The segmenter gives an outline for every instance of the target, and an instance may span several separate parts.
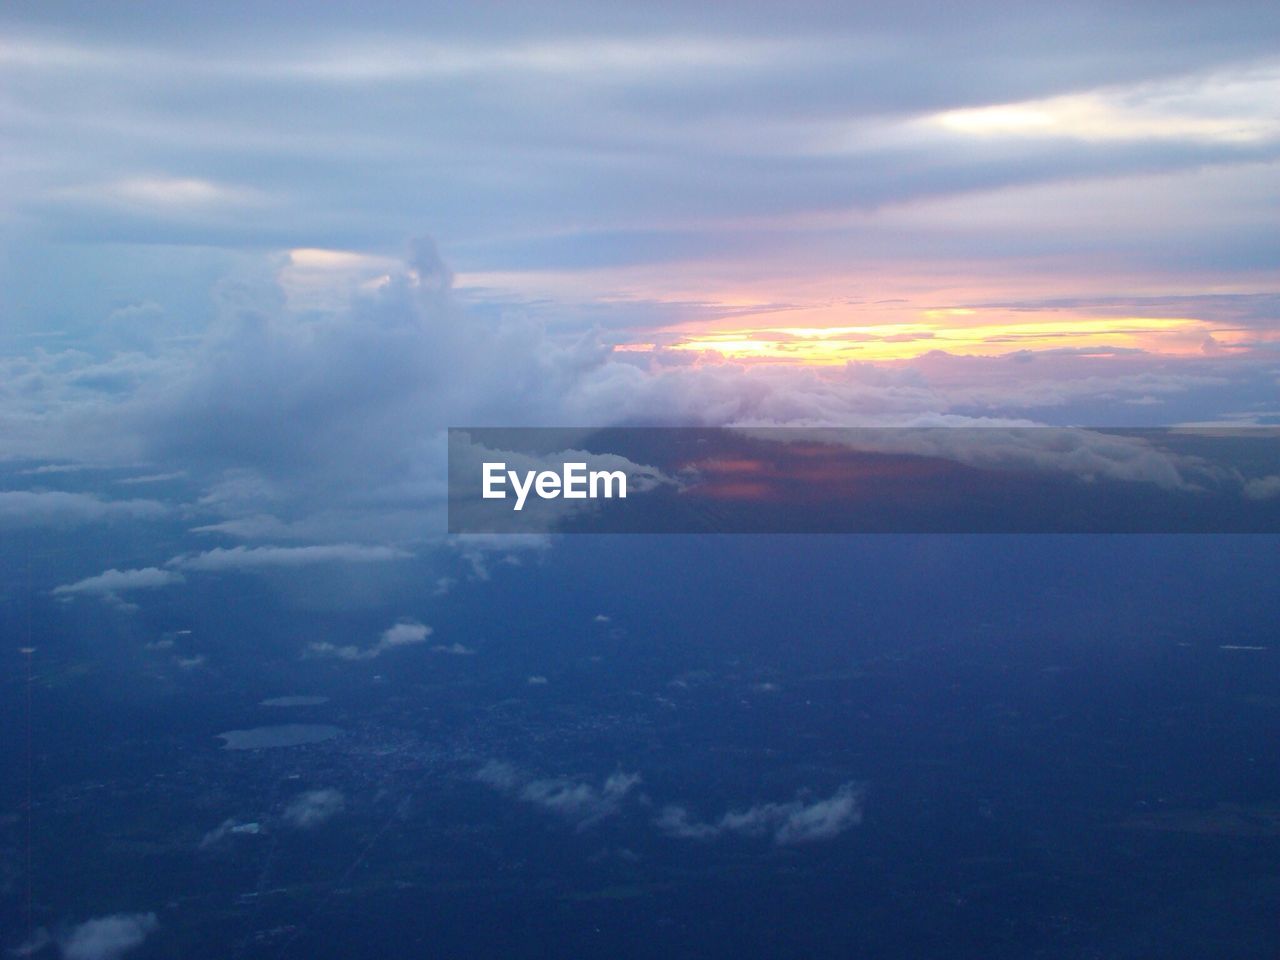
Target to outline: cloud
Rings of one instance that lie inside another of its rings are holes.
[[[45,232],[194,244],[367,247],[428,220],[469,245],[472,258],[492,269],[512,260],[556,268],[604,253],[630,260],[689,254],[679,230],[710,222],[707,252],[742,242],[744,220],[760,231],[831,234],[831,214],[1026,182],[1112,177],[1240,160],[1271,144],[1276,28],[1261,4],[1237,3],[1211,10],[1160,11],[1157,31],[1151,10],[980,3],[965,16],[908,3],[902,12],[815,3],[786,17],[760,6],[744,17],[663,4],[639,21],[555,2],[535,4],[495,35],[492,23],[455,15],[447,26],[410,14],[381,36],[352,14],[331,13],[303,38],[279,20],[258,32],[266,54],[221,41],[210,50],[135,20],[123,45],[118,24],[83,22],[73,39],[50,33],[49,18],[15,16],[0,62],[0,82],[21,83],[33,121],[12,135],[13,183],[2,199]],[[214,14],[191,11],[212,26],[203,35],[226,38],[235,28]],[[92,105],[65,100],[67,81],[97,92]],[[413,174],[425,149],[433,167],[430,183]],[[160,82],[174,90],[173,103],[144,96]],[[387,109],[399,94],[411,97],[419,110]],[[279,205],[265,217],[256,203],[265,198]],[[225,105],[222,110],[190,110],[192,103]]]
[[[278,546],[218,548],[200,553],[175,557],[166,565],[186,570],[210,572],[295,567],[321,563],[374,563],[409,558],[412,554],[394,547],[345,543],[287,547]]]
[[[846,783],[827,799],[811,800],[802,796],[791,802],[759,804],[745,809],[726,812],[719,820],[709,822],[697,820],[684,806],[666,805],[655,821],[657,828],[668,836],[684,839],[706,840],[728,834],[748,836],[770,836],[777,845],[792,845],[830,839],[862,822],[864,788],[853,783]]]
[[[1071,428],[1010,426],[991,425],[966,429],[951,427],[890,430],[856,428],[836,430],[792,428],[781,434],[769,430],[745,429],[741,432],[766,438],[836,444],[859,450],[940,457],[980,468],[1015,469],[1068,474],[1087,480],[1102,478],[1132,482],[1147,482],[1166,489],[1197,489],[1196,479],[1220,479],[1223,475],[1199,458],[1177,455],[1153,445],[1147,438]]]
[[[185,512],[196,531],[258,542],[173,557],[167,566],[179,570],[268,570],[310,563],[391,561],[440,540],[445,528],[448,447],[442,430],[448,423],[579,426],[630,424],[848,426],[852,424],[932,427],[1104,421],[1121,409],[1130,426],[1202,418],[1206,410],[1243,410],[1274,402],[1274,376],[1265,362],[1233,356],[1154,361],[1149,355],[1029,351],[1009,357],[959,357],[936,352],[899,365],[849,364],[827,368],[737,364],[660,349],[646,355],[612,350],[598,332],[555,331],[535,315],[465,308],[449,285],[450,272],[429,243],[413,244],[402,267],[379,288],[359,291],[348,305],[318,318],[290,310],[273,280],[222,284],[215,295],[217,317],[202,337],[168,346],[156,357],[118,362],[129,370],[128,387],[87,401],[72,380],[102,365],[72,351],[0,361],[24,387],[0,392],[0,432],[11,423],[23,446],[43,444],[45,456],[85,458],[109,444],[117,457],[183,470],[204,494]],[[1095,439],[1067,451],[1024,451],[1024,462],[1069,461],[1072,470],[1176,484],[1186,479],[1180,465],[1136,453],[1132,441]],[[496,563],[516,564],[546,539],[451,539],[478,581],[495,575]],[[1265,312],[1267,302],[1232,303],[1211,307],[1222,312]],[[1162,403],[1138,407],[1124,401],[1153,397]],[[1125,312],[1115,302],[1098,309]]]
[[[343,811],[345,804],[345,798],[339,790],[331,788],[306,791],[296,798],[284,809],[283,819],[292,826],[299,829],[311,829],[331,819]]]
[[[144,589],[154,589],[183,582],[185,578],[178,572],[153,567],[138,569],[110,569],[102,573],[76,582],[55,587],[52,592],[55,596],[70,597],[80,595],[97,596],[130,610],[133,606],[126,603],[118,596],[123,592]]]
[[[223,821],[219,826],[205,834],[199,844],[199,849],[206,850],[218,845],[228,838],[238,836],[256,836],[264,832],[259,822],[245,822],[230,818]]]
[[[317,657],[330,657],[352,661],[373,659],[390,650],[424,643],[433,632],[432,628],[416,621],[406,620],[397,623],[383,632],[376,644],[364,648],[351,645],[338,645],[325,641],[318,641],[310,643],[307,648],[307,655]]]
[[[115,960],[138,947],[160,926],[155,913],[126,914],[122,913],[89,920],[75,927],[59,938],[59,944],[65,960]]]
[[[527,533],[511,534],[463,534],[449,538],[448,542],[460,555],[470,568],[472,579],[485,582],[492,578],[494,562],[509,566],[521,566],[521,555],[528,553],[538,554],[551,548],[551,540],[544,534]]]
[[[641,781],[639,774],[618,772],[607,777],[600,786],[563,777],[539,779],[530,778],[509,764],[490,760],[475,774],[478,780],[523,802],[575,824],[578,829],[585,829],[604,819],[618,814],[623,801]]]
[[[457,642],[449,645],[437,645],[432,648],[432,652],[451,655],[464,656],[474,655],[477,652],[472,648]]]
[[[137,485],[168,482],[186,477],[186,471],[178,470],[169,472],[136,476],[118,479],[115,483],[123,485]]]
[[[0,527],[71,526],[94,522],[151,520],[162,518],[170,512],[170,508],[161,502],[147,499],[106,500],[95,494],[57,491],[11,491],[0,491]]]

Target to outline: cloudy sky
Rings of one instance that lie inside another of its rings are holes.
[[[187,476],[200,488],[208,528],[233,538],[303,537],[297,513],[317,540],[352,540],[350,518],[377,505],[391,530],[441,490],[442,428],[450,424],[1046,422],[1112,424],[1280,422],[1280,16],[1273,3],[1187,4],[682,4],[360,5],[164,4],[10,3],[0,15],[0,423],[9,459],[130,466],[134,478]]]

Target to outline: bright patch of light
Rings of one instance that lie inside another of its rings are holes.
[[[968,308],[924,311],[925,321],[821,327],[779,327],[687,332],[669,349],[712,353],[731,360],[784,362],[815,365],[842,364],[851,361],[884,361],[909,359],[936,350],[960,355],[997,356],[1015,352],[1054,349],[1095,350],[1103,353],[1115,350],[1136,350],[1169,355],[1202,354],[1207,341],[1228,351],[1239,338],[1230,331],[1215,330],[1208,324],[1195,318],[1111,317],[1064,317],[1049,315],[1035,319],[995,318],[973,322],[966,319],[979,313]],[[642,350],[651,346],[635,344],[621,349]]]
[[[974,137],[1055,137],[1093,141],[1166,140],[1180,139],[1241,143],[1272,139],[1280,135],[1280,66],[1270,64],[1254,69],[1113,88],[1030,101],[992,105],[946,111],[925,118],[924,125],[950,133]]]

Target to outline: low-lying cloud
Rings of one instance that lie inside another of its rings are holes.
[[[155,913],[123,913],[92,919],[72,928],[63,936],[59,938],[59,945],[65,960],[115,960],[142,945],[147,938],[160,927]]]
[[[326,641],[314,641],[307,646],[307,655],[314,657],[329,657],[351,661],[370,660],[378,657],[390,650],[422,644],[433,634],[432,628],[414,620],[403,620],[384,630],[377,642],[370,646],[341,645]]]
[[[341,813],[345,806],[345,798],[341,791],[333,788],[324,788],[304,792],[294,799],[283,811],[283,820],[294,828],[305,830],[319,826]]]
[[[282,547],[278,546],[218,548],[203,552],[174,558],[166,566],[189,570],[212,572],[303,566],[322,563],[375,563],[410,558],[412,554],[404,550],[387,546],[345,543]]]
[[[181,573],[170,570],[164,570],[154,567],[121,570],[112,568],[100,574],[53,588],[53,595],[66,598],[82,595],[95,596],[121,607],[132,608],[119,594],[126,592],[164,587],[185,581]]]
[[[842,785],[830,797],[816,800],[801,796],[791,802],[758,804],[742,810],[730,810],[714,821],[701,821],[694,817],[685,806],[668,804],[654,822],[659,830],[669,836],[682,839],[707,840],[726,835],[737,835],[753,837],[770,836],[777,845],[791,845],[830,839],[861,823],[863,814],[864,789],[851,782]]]
[[[641,781],[640,774],[617,772],[606,778],[600,786],[564,777],[550,778],[531,778],[507,763],[492,760],[477,772],[477,779],[493,788],[574,824],[579,829],[585,829],[619,812],[623,801]]]

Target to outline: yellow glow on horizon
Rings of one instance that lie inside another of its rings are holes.
[[[1063,317],[1055,313],[1039,318],[995,318],[975,323],[970,319],[978,312],[970,309],[922,310],[923,321],[833,326],[786,326],[686,331],[668,349],[712,353],[731,360],[784,362],[813,365],[836,365],[851,361],[886,361],[911,359],[932,351],[971,356],[997,356],[1025,350],[1070,349],[1138,349],[1157,354],[1182,355],[1199,353],[1211,334],[1222,348],[1229,349],[1236,337],[1232,331],[1215,331],[1201,319],[1170,317]],[[636,352],[658,349],[650,343],[622,345],[617,349]]]

